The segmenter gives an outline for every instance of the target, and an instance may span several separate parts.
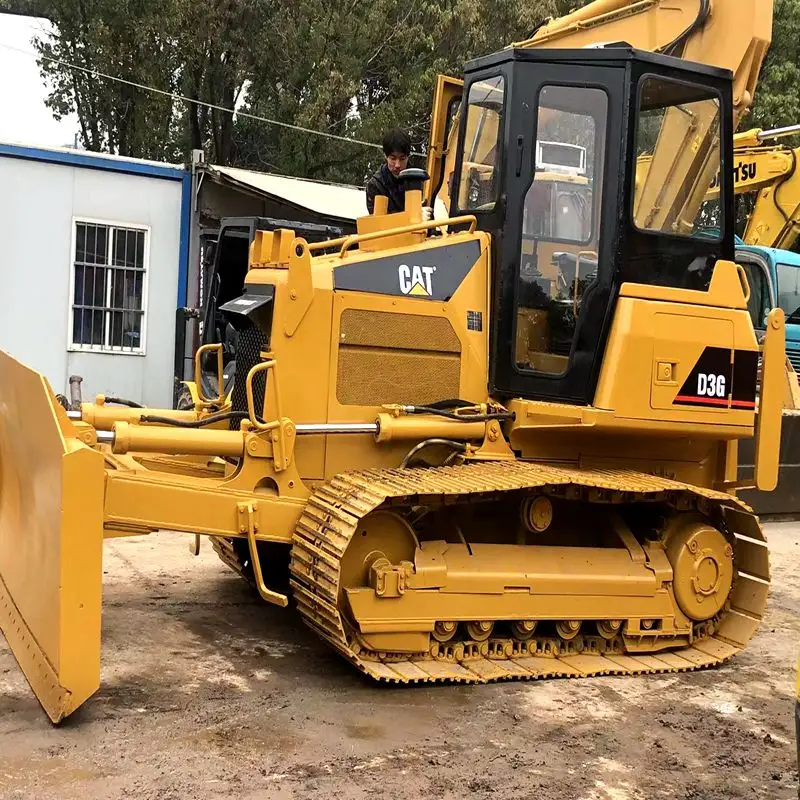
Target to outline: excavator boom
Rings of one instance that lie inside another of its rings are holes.
[[[624,42],[638,49],[661,53],[730,70],[734,73],[734,129],[752,104],[759,72],[771,39],[773,3],[765,0],[607,0],[597,1],[542,26],[528,39],[509,45],[515,47],[579,48],[607,43]]]
[[[508,48],[581,48],[624,43],[638,49],[672,56],[730,70],[733,74],[734,131],[752,105],[759,73],[771,39],[773,8],[771,0],[610,0],[596,0],[584,7],[540,27],[530,38],[510,44]],[[675,230],[692,226],[705,196],[719,168],[718,132],[710,121],[713,115],[699,106],[689,115],[675,109],[666,115],[657,152],[651,153],[653,167],[637,198],[637,215],[640,221],[648,221],[647,227]],[[441,122],[432,128],[427,169],[430,176],[429,193],[449,206],[448,180],[455,167],[455,125],[441,124],[447,116],[447,104],[453,97],[451,78],[445,92],[441,80],[434,102],[434,118]],[[680,174],[681,181],[671,179]]]

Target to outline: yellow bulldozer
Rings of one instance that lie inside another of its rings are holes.
[[[407,170],[406,210],[363,217],[356,235],[311,244],[288,229],[255,235],[244,292],[220,308],[238,332],[237,375],[230,398],[198,396],[194,410],[144,409],[88,402],[72,413],[62,407],[45,377],[0,353],[0,627],[47,715],[57,723],[90,698],[99,686],[103,539],[163,531],[209,536],[223,560],[254,583],[265,602],[287,606],[354,667],[377,681],[399,683],[462,682],[684,671],[719,665],[744,648],[759,626],[769,590],[769,552],[758,519],[735,493],[746,486],[771,491],[777,481],[785,360],[783,311],[772,309],[761,348],[747,309],[749,285],[734,256],[732,143],[735,125],[747,110],[771,32],[770,0],[600,1],[540,30],[532,40],[466,63],[461,106],[448,132],[445,93],[437,93],[429,170]],[[544,142],[586,147],[588,226],[564,241],[526,221],[537,215],[537,160]],[[719,172],[722,214],[718,235],[694,225],[709,182]],[[737,480],[737,443],[756,437],[753,480]],[[423,196],[448,191],[448,218],[422,221]],[[647,180],[636,186],[636,164],[642,154],[652,158]],[[594,18],[610,43],[582,41]],[[196,357],[219,356],[220,345],[206,345]]]

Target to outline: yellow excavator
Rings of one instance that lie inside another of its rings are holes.
[[[800,175],[797,171],[800,148],[794,149],[774,142],[778,139],[800,134],[800,124],[771,130],[751,129],[737,133],[734,138],[734,158],[732,164],[735,195],[755,194],[754,200],[741,237],[745,244],[788,250],[792,248],[800,232]],[[719,199],[719,176],[715,176],[706,194],[706,201],[713,202]],[[644,180],[650,165],[649,156],[639,159],[637,170],[637,181]]]
[[[772,309],[761,348],[747,309],[749,284],[734,260],[732,134],[749,105],[772,30],[771,0],[601,0],[538,31],[533,39],[465,64],[462,104],[452,134],[445,135],[445,95],[438,91],[429,170],[406,170],[406,209],[389,215],[379,202],[354,235],[311,244],[288,230],[257,234],[243,293],[220,309],[238,330],[237,377],[230,399],[201,397],[193,410],[157,410],[85,403],[74,413],[62,408],[45,377],[0,352],[0,627],[46,714],[57,723],[91,697],[99,685],[103,539],[162,530],[209,536],[226,563],[252,580],[265,602],[288,606],[356,669],[379,681],[397,683],[461,682],[689,671],[723,663],[745,647],[760,625],[769,589],[769,553],[759,521],[736,493],[747,486],[770,491],[777,481],[785,351],[783,311]],[[525,218],[537,214],[537,155],[545,142],[585,147],[589,228],[559,242]],[[722,214],[717,236],[695,226],[706,188],[719,171]],[[447,183],[447,219],[422,221],[422,192]],[[737,443],[756,438],[754,475],[737,479]],[[646,182],[635,184],[637,158],[653,157]]]
[[[800,175],[797,171],[800,148],[792,148],[773,142],[780,138],[800,134],[800,124],[771,130],[754,129],[738,133],[734,140],[734,166],[735,194],[756,194],[742,237],[745,243],[791,251],[800,233]],[[711,193],[715,195],[716,179]]]

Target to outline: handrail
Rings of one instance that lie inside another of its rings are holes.
[[[352,246],[361,242],[373,241],[381,238],[426,230],[447,225],[470,223],[469,233],[473,233],[477,226],[477,218],[473,215],[463,215],[458,217],[449,218],[442,220],[433,220],[366,234],[354,235],[346,238],[340,250],[339,257],[344,258],[347,252]]]
[[[334,239],[310,243],[307,246],[309,251],[325,250],[334,247],[338,247],[348,240],[349,236],[343,236]]]
[[[254,429],[261,431],[270,431],[280,426],[281,416],[281,411],[276,372],[276,360],[272,359],[255,364],[249,371],[246,378],[246,393],[248,408],[248,414],[249,420]],[[273,387],[277,417],[274,421],[266,423],[260,421],[255,407],[255,403],[253,387],[253,380],[256,374],[263,372],[267,372],[273,369]]]
[[[199,346],[195,354],[195,367],[194,376],[198,397],[201,402],[206,405],[221,405],[225,403],[224,390],[224,379],[223,346],[221,343],[212,343]],[[214,399],[206,397],[202,385],[202,359],[205,354],[214,351],[217,353],[218,398]]]

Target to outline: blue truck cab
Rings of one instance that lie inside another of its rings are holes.
[[[778,305],[784,310],[786,317],[786,349],[787,355],[795,371],[800,373],[800,254],[789,251],[767,247],[746,245],[738,239],[736,246],[736,260],[746,271],[751,290],[750,310],[756,330],[763,331],[765,327],[765,311],[774,304]]]
[[[786,316],[786,355],[795,372],[800,374],[800,255],[790,251],[760,246],[747,245],[737,239],[735,260],[745,270],[750,288],[749,311],[759,340],[766,330],[766,314],[778,304],[784,311]],[[739,491],[740,498],[751,506],[762,519],[797,519],[800,514],[800,415],[787,410],[784,414],[781,431],[779,485],[774,492],[762,492],[754,489]],[[739,479],[746,479],[752,475],[755,454],[752,439],[741,440],[738,450]]]

